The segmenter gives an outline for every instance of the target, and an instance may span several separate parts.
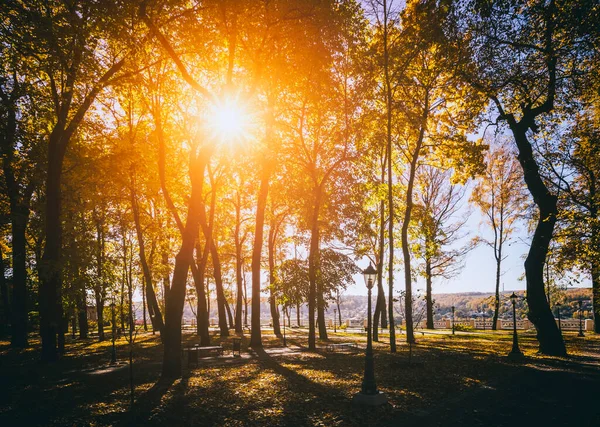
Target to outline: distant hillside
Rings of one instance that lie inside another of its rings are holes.
[[[438,319],[451,314],[451,306],[455,306],[455,314],[456,318],[480,316],[483,310],[488,318],[493,315],[493,293],[469,292],[467,293],[456,293],[434,294],[435,317]],[[584,317],[591,318],[592,314],[591,288],[574,288],[560,291],[557,296],[561,302],[561,318],[571,318],[577,311],[577,300],[583,300]],[[360,295],[342,295],[340,305],[341,317],[343,321],[350,319],[361,320],[367,317],[367,297]],[[502,306],[500,312],[501,317],[510,316],[510,292],[501,293]],[[265,296],[261,301],[261,319],[263,323],[269,323],[271,318],[268,300]],[[424,317],[425,305],[424,299],[420,298],[415,301],[414,308],[414,316],[417,321]],[[521,297],[517,306],[518,315],[523,318],[526,313],[526,302],[523,298],[524,292],[518,290],[517,294]],[[394,305],[396,317],[401,320],[404,316],[404,301],[396,300]],[[195,315],[187,302],[184,308],[184,322],[190,324]],[[216,301],[210,300],[210,318],[216,323],[217,314],[216,307]],[[325,314],[328,319],[333,319],[335,305],[331,300]],[[307,306],[303,305],[300,310],[302,322],[306,322],[308,311]],[[141,304],[136,304],[136,319],[142,319]],[[296,314],[295,309],[291,309],[291,322],[295,324]],[[373,296],[373,311],[377,297]],[[554,305],[552,311],[556,314]],[[233,314],[234,305],[231,309]]]

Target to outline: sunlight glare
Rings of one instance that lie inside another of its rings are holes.
[[[208,124],[211,130],[211,135],[223,142],[231,142],[239,140],[245,137],[249,127],[249,122],[248,115],[242,104],[237,99],[226,98],[226,99],[215,103],[211,109],[208,119]]]

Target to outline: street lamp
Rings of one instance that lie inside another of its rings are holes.
[[[579,330],[578,337],[583,337],[585,336],[583,332],[582,323],[582,305],[583,301],[581,300],[578,301],[579,311]]]
[[[485,317],[486,317],[485,314],[485,310],[483,304],[482,307],[482,312],[483,324],[483,328],[484,332],[486,330]]]
[[[509,354],[509,358],[522,358],[523,354],[519,349],[517,332],[516,321],[516,303],[518,296],[513,292],[510,298],[513,308],[513,343],[512,348]]]
[[[374,365],[371,334],[371,290],[377,277],[377,272],[370,262],[368,267],[363,272],[363,274],[368,291],[367,347],[366,352],[364,376],[361,391],[354,395],[353,399],[355,403],[373,406],[378,406],[387,402],[387,398],[385,394],[377,389],[374,372]]]
[[[336,323],[337,309],[335,308],[333,309],[334,313],[334,320],[333,318],[334,322],[333,322],[334,324],[334,333],[336,333],[337,332],[336,327]]]
[[[560,311],[561,303],[559,302],[556,303],[557,310],[558,324],[559,330],[562,334],[561,321],[561,316]]]
[[[288,346],[286,344],[286,310],[284,307],[283,318],[283,345],[284,347]]]
[[[116,320],[115,305],[114,301],[110,304],[111,309],[111,313],[112,335],[112,347],[111,360],[110,364],[115,366],[116,362],[116,350],[115,346],[116,332]]]
[[[455,306],[453,306],[451,307],[452,315],[452,335],[455,335]]]

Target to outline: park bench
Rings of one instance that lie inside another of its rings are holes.
[[[223,347],[219,345],[220,346],[205,346],[193,345],[195,346],[186,347],[182,350],[188,353],[188,367],[195,363],[195,366],[198,366],[198,357],[205,357],[214,355],[223,356]]]
[[[347,350],[351,350],[353,351],[358,350],[358,347],[356,343],[332,343],[327,345],[327,351],[332,352]]]

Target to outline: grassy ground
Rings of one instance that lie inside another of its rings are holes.
[[[308,353],[305,329],[288,331],[288,347],[283,349],[281,341],[265,330],[264,351],[254,352],[247,349],[247,336],[243,340],[243,358],[233,357],[227,351],[223,357],[202,359],[198,368],[185,369],[183,378],[172,383],[159,383],[161,348],[157,335],[140,334],[134,348],[135,405],[130,409],[126,340],[117,340],[119,366],[109,367],[111,341],[68,340],[66,355],[55,364],[45,365],[38,362],[40,344],[32,339],[32,347],[22,353],[9,349],[7,342],[0,342],[0,425],[77,425],[104,426],[108,425],[297,426],[309,425],[328,426],[452,426],[457,425],[480,426],[557,425],[600,426],[600,407],[597,403],[600,380],[600,337],[592,334],[578,339],[573,332],[565,334],[571,357],[565,359],[539,356],[533,334],[522,334],[520,342],[527,359],[521,363],[510,363],[505,357],[511,346],[511,337],[507,332],[462,333],[452,336],[447,330],[418,335],[409,364],[409,349],[400,335],[397,354],[389,354],[386,335],[375,346],[375,364],[378,387],[388,395],[389,403],[382,407],[366,408],[352,405],[352,397],[360,388],[364,366],[364,352],[329,353],[323,349]],[[364,334],[340,332],[329,336],[333,342],[357,342],[363,349],[367,339]],[[185,340],[193,342],[195,337],[188,335]],[[230,349],[230,341],[224,340],[224,345]]]

